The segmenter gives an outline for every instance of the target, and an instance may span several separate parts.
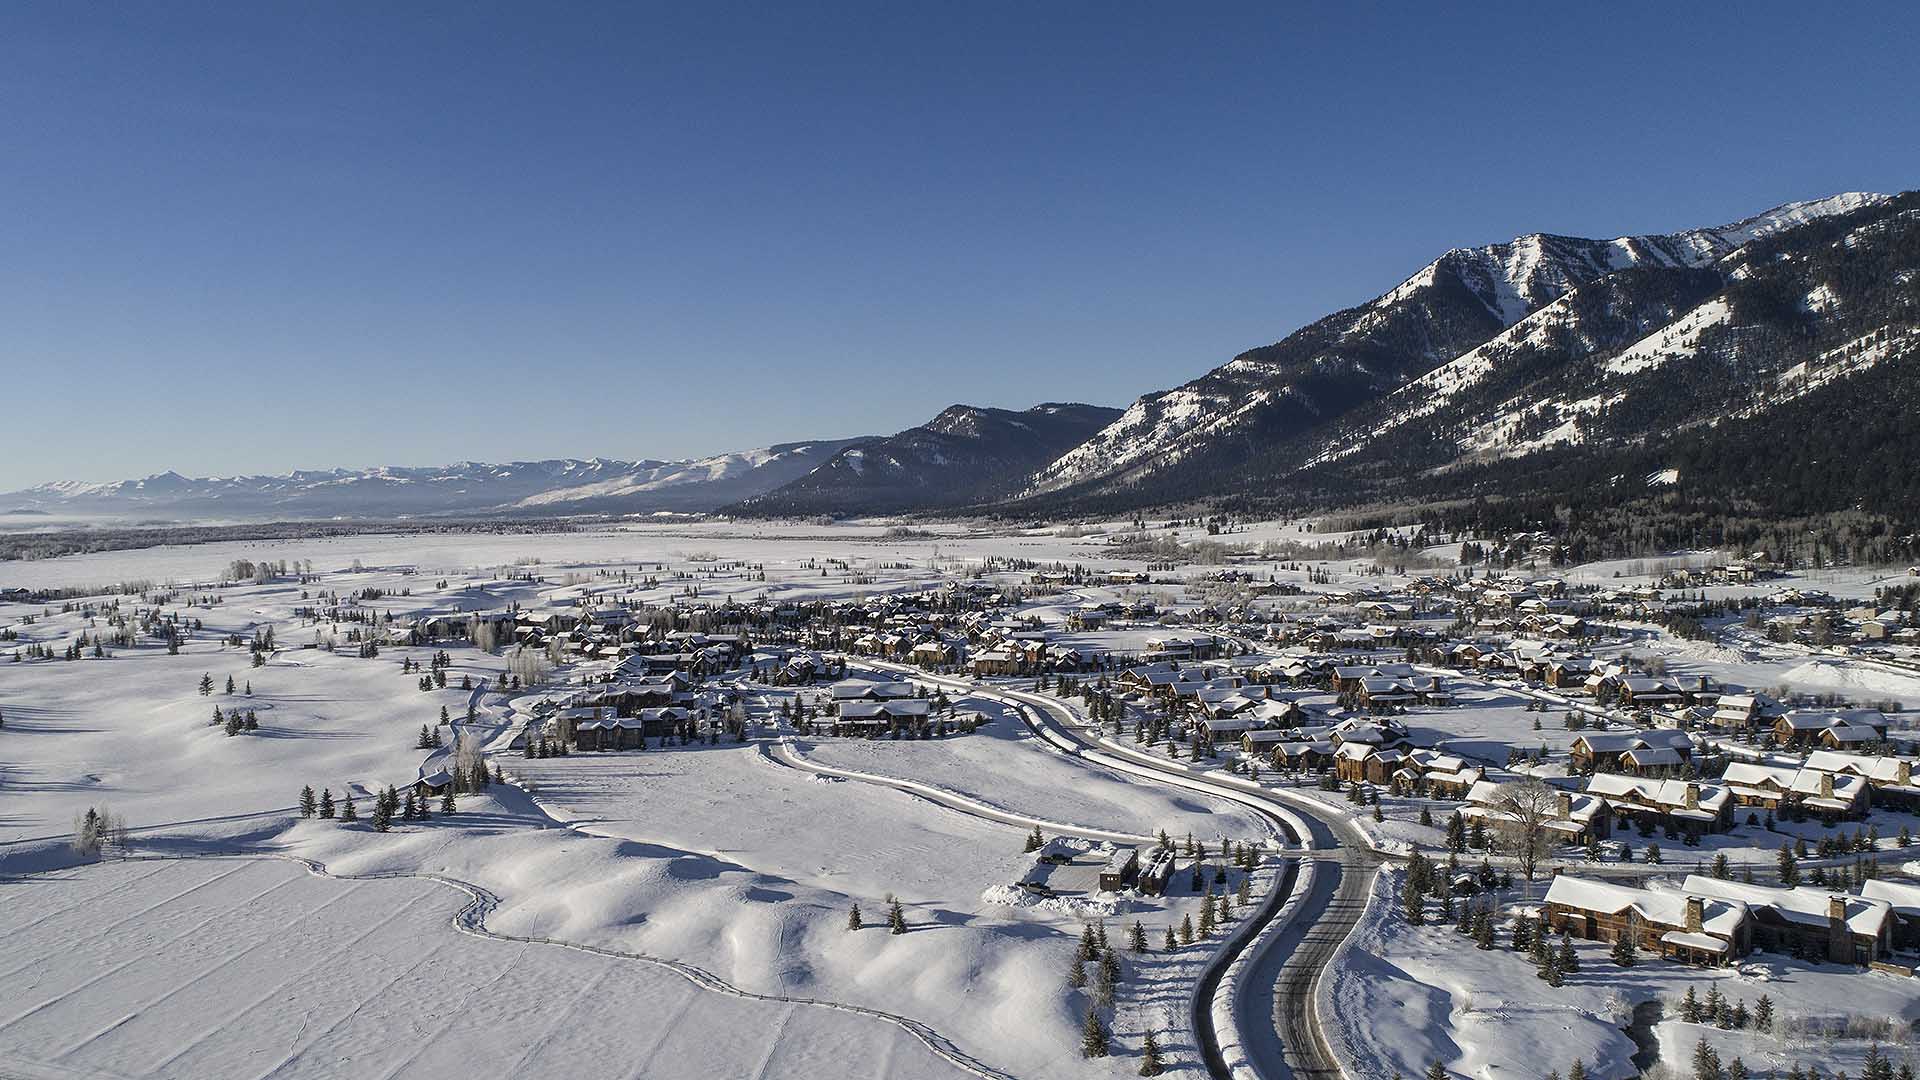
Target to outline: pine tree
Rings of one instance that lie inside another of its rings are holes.
[[[1096,1008],[1089,1004],[1083,1028],[1081,1050],[1085,1058],[1102,1058],[1109,1055],[1109,1034],[1101,1022]]]
[[[1067,975],[1067,986],[1073,989],[1083,989],[1087,984],[1083,960],[1077,951],[1071,961]]]
[[[1725,1074],[1726,1080],[1748,1080],[1749,1072],[1741,1057],[1736,1056],[1728,1063]]]
[[[317,803],[315,794],[311,786],[304,786],[299,799],[299,813],[302,818],[313,818],[317,810]]]
[[[1425,1074],[1426,1080],[1448,1080],[1449,1073],[1444,1064],[1437,1060],[1432,1061]]]
[[[1142,1063],[1138,1072],[1139,1076],[1158,1076],[1164,1072],[1164,1064],[1155,1034],[1151,1029],[1144,1033],[1142,1048]]]
[[[1571,974],[1579,972],[1579,961],[1578,956],[1569,936],[1563,932],[1557,957],[1558,966],[1563,973]]]
[[[456,811],[455,795],[453,786],[449,784],[443,794],[440,806],[440,812],[442,816],[452,816]]]
[[[1037,824],[1030,835],[1026,838],[1024,851],[1030,853],[1037,850],[1043,846],[1045,841]]]
[[[1216,926],[1212,895],[1204,895],[1198,929],[1198,935],[1202,938],[1210,937]]]
[[[203,677],[199,684],[199,693],[203,696],[209,696],[213,693],[214,685],[210,673],[203,673]]]
[[[1620,967],[1632,967],[1637,961],[1637,951],[1630,932],[1623,932],[1616,938],[1610,954],[1613,961]]]
[[[1191,912],[1183,914],[1179,937],[1182,944],[1191,944],[1195,939],[1195,935]]]
[[[1762,994],[1756,1002],[1752,1020],[1754,1029],[1762,1033],[1772,1033],[1774,1020],[1774,1004],[1768,995]]]
[[[1111,953],[1103,954],[1101,962],[1098,966],[1095,987],[1095,1001],[1098,1006],[1104,1008],[1112,1008],[1116,995],[1119,975],[1117,962],[1110,963]]]
[[[1701,1019],[1701,1007],[1694,987],[1689,986],[1680,1006],[1681,1021],[1688,1023],[1699,1023]]]
[[[416,797],[411,787],[405,794],[401,819],[405,821],[415,820],[418,815]]]
[[[907,932],[907,926],[902,905],[897,899],[892,899],[890,903],[889,916],[889,923],[890,933],[894,935],[900,935]]]
[[[1576,1058],[1570,1066],[1567,1075],[1567,1080],[1585,1080],[1585,1069],[1583,1059]]]
[[[392,823],[393,812],[387,799],[382,795],[376,797],[371,822],[373,829],[377,832],[384,833],[390,830]]]
[[[1173,926],[1169,924],[1166,929],[1163,944],[1163,950],[1169,952],[1173,951],[1179,946]]]
[[[856,931],[862,929],[862,918],[859,906],[856,901],[850,908],[847,924],[847,928],[851,931]]]
[[[332,819],[335,814],[334,801],[329,787],[322,790],[319,803],[319,816],[324,819]]]
[[[1723,1072],[1719,1055],[1706,1040],[1697,1041],[1693,1056],[1694,1080],[1723,1080]]]
[[[350,791],[343,794],[340,809],[340,819],[344,824],[358,821],[357,809]]]
[[[233,677],[229,675],[226,680],[224,690],[225,694],[230,695],[234,694],[236,690],[236,684]]]
[[[1146,933],[1142,923],[1137,920],[1131,926],[1129,934],[1129,949],[1137,954],[1147,952],[1148,944]]]

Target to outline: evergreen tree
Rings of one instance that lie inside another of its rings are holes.
[[[1695,988],[1689,986],[1680,1004],[1680,1012],[1682,1021],[1688,1023],[1699,1023],[1702,1015]]]
[[[889,925],[890,933],[894,935],[900,935],[907,932],[907,926],[902,905],[897,899],[892,899],[890,903],[889,916]]]
[[[1585,1080],[1585,1069],[1583,1059],[1576,1058],[1570,1066],[1567,1075],[1567,1080]]]
[[[1774,1025],[1774,1004],[1768,995],[1762,994],[1756,1002],[1752,1020],[1754,1029],[1762,1033],[1771,1033]]]
[[[1076,952],[1070,964],[1066,982],[1071,989],[1083,989],[1087,984],[1083,958]]]
[[[862,929],[862,918],[859,906],[856,901],[850,908],[847,924],[847,928],[851,931],[856,931]]]
[[[1085,1058],[1102,1058],[1109,1055],[1109,1033],[1100,1020],[1097,1009],[1089,1004],[1083,1028],[1081,1051]]]
[[[1095,1001],[1098,1006],[1104,1008],[1112,1008],[1116,996],[1119,975],[1117,962],[1109,963],[1112,953],[1105,953],[1099,965],[1095,985]]]
[[[358,818],[356,805],[350,791],[343,793],[340,808],[340,820],[344,823],[356,822]]]
[[[299,799],[299,813],[302,818],[313,818],[317,810],[317,803],[315,794],[311,786],[304,786]]]
[[[1632,967],[1637,961],[1637,951],[1630,932],[1622,932],[1615,941],[1610,954],[1613,961],[1620,967]]]
[[[1447,1080],[1450,1075],[1444,1064],[1437,1060],[1432,1061],[1425,1074],[1426,1080]]]
[[[1169,924],[1166,929],[1163,945],[1164,951],[1170,952],[1178,947],[1178,943],[1173,926]]]
[[[449,784],[443,794],[440,806],[440,812],[442,816],[450,816],[456,812],[456,803],[453,785]]]
[[[203,673],[203,677],[199,684],[199,693],[203,696],[210,696],[214,689],[214,685],[210,673]]]
[[[1569,936],[1563,932],[1557,957],[1558,966],[1563,973],[1571,974],[1579,972],[1579,961],[1578,956]]]
[[[324,819],[332,819],[335,815],[334,801],[329,787],[322,790],[319,803],[319,816]]]
[[[1700,1040],[1697,1044],[1693,1055],[1694,1080],[1723,1080],[1723,1071],[1719,1055],[1706,1040]]]
[[[1129,948],[1136,953],[1144,953],[1148,947],[1147,937],[1143,924],[1137,920],[1131,926],[1129,936]]]
[[[1144,1076],[1158,1076],[1164,1072],[1164,1064],[1155,1034],[1151,1029],[1144,1033],[1142,1048],[1142,1062],[1137,1075]]]
[[[1191,944],[1195,939],[1195,935],[1191,912],[1183,914],[1179,937],[1182,944]]]

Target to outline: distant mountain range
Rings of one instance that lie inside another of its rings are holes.
[[[338,469],[255,476],[188,478],[172,472],[112,483],[52,483],[0,496],[0,510],[22,510],[70,514],[194,518],[303,518],[444,515],[619,513],[666,511],[703,512],[772,491],[864,440],[837,439],[775,445],[755,450],[684,461],[556,460],[495,464],[464,462],[438,468]]]
[[[1536,233],[1497,245],[1451,250],[1375,300],[1330,315],[1173,389],[1146,395],[1125,409],[1047,403],[1023,411],[956,405],[894,436],[798,443],[692,462],[565,461],[190,480],[171,474],[109,485],[49,485],[0,497],[0,505],[43,511],[298,516],[702,510],[749,516],[992,513],[1029,517],[1123,513],[1157,505],[1276,511],[1344,506],[1446,503],[1509,509],[1515,526],[1656,500],[1663,513],[1769,518],[1858,509],[1920,527],[1920,303],[1920,194],[1849,193],[1779,207],[1729,225],[1601,241]]]

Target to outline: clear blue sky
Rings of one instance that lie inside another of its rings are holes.
[[[0,490],[53,479],[568,456],[686,456],[804,437],[895,431],[958,401],[1017,407],[1055,398],[1123,404],[1389,288],[1445,249],[1540,230],[1601,237],[1722,222],[1798,197],[1920,186],[1920,90],[1913,5],[1564,6],[1390,5],[820,5],[57,3],[0,8],[0,400]]]

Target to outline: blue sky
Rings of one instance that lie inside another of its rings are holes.
[[[1920,186],[1913,7],[1741,5],[1718,11],[1608,5],[1542,18],[1540,5],[950,5],[21,4],[0,9],[1,398],[0,490],[53,479],[568,456],[679,457],[799,438],[899,430],[956,401],[1016,407],[1059,398],[1123,405],[1389,288],[1445,249],[1539,231],[1605,236],[1725,222],[1794,198]]]

